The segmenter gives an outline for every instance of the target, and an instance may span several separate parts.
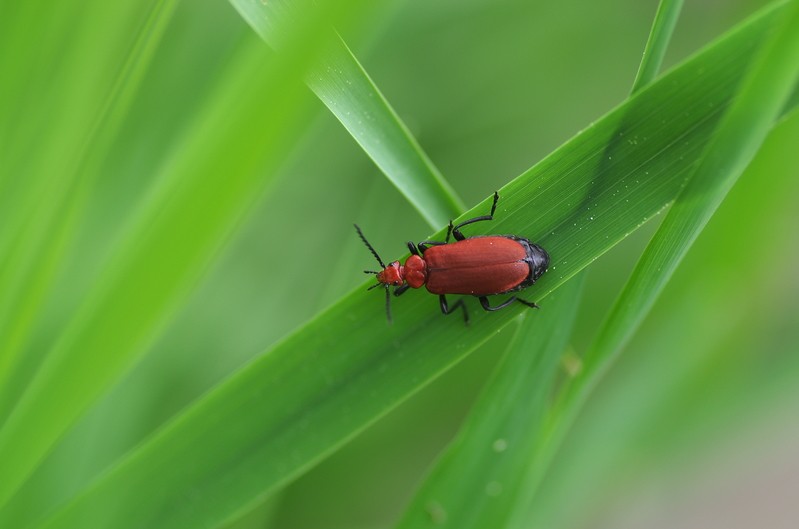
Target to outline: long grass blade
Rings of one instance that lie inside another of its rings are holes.
[[[515,318],[521,307],[489,314],[472,311],[472,325],[466,330],[458,319],[441,319],[435,301],[421,293],[409,293],[394,307],[395,325],[386,328],[381,300],[365,290],[351,293],[202,398],[124,458],[117,465],[49,519],[44,527],[69,528],[92,516],[99,504],[113,506],[103,521],[116,528],[151,526],[157,518],[159,527],[181,527],[222,520],[290,482],[473,350]],[[557,288],[675,199],[710,139],[758,47],[774,21],[784,15],[783,5],[769,8],[636,95],[500,191],[501,200],[492,226],[475,225],[470,235],[489,232],[522,234],[542,244],[552,255],[551,270],[524,294],[547,310],[546,295]],[[484,214],[490,206],[489,198],[468,213],[469,217]]]
[[[504,358],[474,406],[456,438],[447,449],[416,494],[398,528],[402,529],[430,526],[461,528],[510,527],[516,511],[526,500],[525,474],[530,462],[531,451],[544,423],[550,394],[562,355],[568,344],[582,289],[583,275],[573,279],[548,298],[547,310],[539,314],[524,314]]]
[[[696,170],[654,236],[616,302],[598,337],[584,357],[582,371],[563,392],[551,415],[546,438],[542,440],[538,464],[539,476],[543,476],[545,469],[588,396],[614,362],[650,309],[683,258],[737,179],[750,162],[784,108],[799,79],[799,1],[789,4],[781,18],[777,20],[778,30],[763,46],[741,85],[739,93],[719,124],[715,134],[700,158]]]
[[[120,238],[118,250],[77,314],[63,333],[0,431],[0,458],[3,478],[0,482],[0,506],[7,503],[60,437],[82,412],[144,352],[182,299],[188,292],[240,220],[261,193],[268,179],[263,176],[272,174],[298,132],[297,115],[301,109],[299,92],[291,88],[315,55],[316,35],[330,6],[300,23],[292,37],[295,51],[269,69],[264,68],[262,52],[255,42],[232,68],[209,107],[200,115],[180,149],[165,163],[151,193],[126,232]],[[258,128],[259,136],[248,135],[249,141],[242,141],[238,131]]]
[[[353,54],[340,37],[332,35],[322,60],[307,76],[306,83],[338,119],[384,174],[422,216],[432,228],[438,228],[464,211],[463,203],[426,154]],[[247,0],[230,0],[249,25],[273,48],[279,48],[283,26],[295,16],[300,3],[296,0],[284,0],[276,2],[254,2]]]
[[[72,236],[89,192],[99,176],[98,163],[111,144],[135,94],[174,9],[176,2],[169,0],[154,3],[122,67],[110,86],[94,122],[90,123],[82,144],[76,153],[74,162],[62,177],[69,192],[57,193],[48,208],[37,207],[28,224],[17,232],[16,244],[8,250],[9,259],[2,268],[5,273],[0,274],[0,291],[4,292],[0,300],[0,336],[5,337],[0,343],[0,425],[8,416],[14,403],[19,399],[17,387],[13,382],[22,351],[31,338],[34,322],[41,309]]]
[[[643,55],[631,92],[635,93],[649,84],[655,79],[660,69],[664,56],[678,19],[684,0],[661,0],[645,47]]]

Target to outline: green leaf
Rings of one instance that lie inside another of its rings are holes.
[[[355,57],[340,37],[335,36],[329,43],[320,62],[306,77],[307,84],[344,126],[385,175],[417,210],[433,229],[439,227],[465,210],[462,201],[436,168]],[[301,3],[296,0],[262,2],[251,0],[230,0],[242,16],[270,47],[279,49],[284,25],[294,16]]]
[[[799,79],[799,2],[792,1],[779,21],[778,32],[766,42],[742,83],[739,93],[719,124],[691,179],[682,191],[645,251],[615,304],[597,339],[585,355],[583,370],[564,391],[552,414],[547,434],[542,444],[538,472],[542,475],[546,466],[590,393],[617,358],[621,351],[647,314],[689,249],[738,178],[752,159],[787,103]]]
[[[769,134],[768,140],[692,248],[625,352],[588,400],[560,448],[527,514],[530,527],[590,527],[607,518],[607,511],[625,510],[656,481],[665,493],[683,491],[686,483],[710,480],[720,470],[718,485],[730,481],[729,465],[720,466],[718,457],[725,453],[751,470],[750,450],[766,455],[755,439],[786,442],[778,423],[790,429],[797,393],[796,380],[799,373],[799,358],[795,353],[799,329],[794,324],[799,283],[784,280],[791,275],[792,260],[785,258],[786,248],[799,248],[797,233],[781,233],[784,227],[794,222],[799,183],[785,167],[797,167],[799,154],[792,152],[799,130],[799,113],[793,112]],[[760,262],[773,264],[771,275],[751,275],[741,282],[741,270],[750,270],[752,252],[742,250],[741,241],[755,241]],[[763,186],[763,177],[772,177],[780,184]],[[772,422],[771,430],[763,424]]]
[[[454,440],[417,493],[398,527],[526,527],[527,508],[536,491],[539,476],[534,467],[544,424],[557,365],[566,346],[578,304],[582,281],[574,281],[554,296],[556,301],[538,325],[521,325],[503,363],[498,366],[497,371]],[[650,84],[657,74],[681,6],[681,1],[664,0],[660,3],[633,89],[633,93]]]
[[[655,79],[659,71],[667,48],[682,7],[683,0],[661,0],[647,41],[643,55],[631,92],[634,93],[648,85]]]
[[[141,28],[132,35],[120,30],[108,31],[114,21],[122,27],[130,27],[131,16],[130,7],[119,4],[113,20],[109,15],[104,19],[105,29],[112,37],[105,45],[111,49],[132,40],[130,52],[123,56],[122,67],[117,71],[119,59],[115,56],[95,58],[88,54],[75,59],[74,70],[90,70],[103,73],[91,97],[81,109],[81,114],[94,116],[81,127],[76,127],[71,119],[67,126],[69,131],[37,139],[37,147],[44,165],[40,171],[25,169],[25,175],[32,180],[17,193],[8,193],[11,202],[7,210],[6,225],[15,226],[15,237],[4,254],[9,256],[0,272],[0,333],[4,338],[0,343],[0,425],[9,414],[13,404],[19,397],[15,378],[22,351],[32,337],[35,318],[40,314],[45,297],[52,285],[58,266],[64,259],[69,240],[73,237],[90,189],[100,176],[99,161],[109,148],[149,65],[154,51],[172,15],[176,2],[158,1],[148,5],[144,3],[137,6],[137,15],[143,19]],[[66,162],[55,152],[65,147],[71,149]],[[71,84],[69,79],[60,79],[62,86]],[[52,174],[59,174],[54,186]],[[27,203],[37,203],[36,207],[26,207]]]
[[[165,528],[215,524],[234,515],[303,473],[511,322],[521,309],[514,308],[490,314],[473,311],[472,325],[465,329],[460,318],[446,318],[437,313],[437,301],[422,292],[409,293],[395,303],[395,325],[388,327],[384,319],[381,295],[361,290],[351,293],[210,392],[132,452],[49,520],[45,527],[72,527],[91,517],[99,504],[112,506],[103,521],[115,528],[157,526]],[[522,234],[542,244],[552,255],[551,269],[524,296],[542,302],[542,312],[547,310],[546,296],[674,200],[710,138],[762,38],[784,10],[778,5],[763,12],[630,99],[503,189],[495,222],[472,225],[469,235],[485,232]],[[488,199],[466,214],[472,216],[487,213]],[[364,264],[371,263],[371,256],[363,249]]]
[[[293,53],[265,67],[262,47],[258,41],[251,41],[214,95],[214,104],[206,106],[163,166],[148,195],[119,239],[114,255],[83,304],[57,341],[0,431],[0,458],[3,478],[0,482],[0,507],[7,503],[74,420],[144,352],[208,265],[236,225],[258,197],[299,132],[302,93],[292,87],[310,61],[317,41],[314,37],[324,15],[329,13],[329,5],[318,17],[301,22],[293,35]],[[259,130],[259,134],[240,135],[241,131]],[[107,146],[99,139],[95,145]],[[0,526],[4,515],[0,509]]]
[[[398,528],[435,527],[489,527],[498,528],[512,526],[508,524],[528,496],[525,471],[530,466],[531,448],[539,436],[549,403],[549,397],[562,354],[567,346],[579,302],[583,281],[581,276],[572,280],[550,297],[545,310],[539,314],[528,311],[522,315],[514,337],[502,361],[454,440],[417,493]]]
[[[764,44],[758,60],[750,69],[732,106],[727,112],[701,158],[693,176],[679,196],[653,238],[616,303],[586,361],[596,365],[604,364],[613,353],[621,349],[647,313],[680,262],[738,178],[751,161],[786,104],[799,78],[799,3],[794,0],[780,22],[782,27],[772,40]]]

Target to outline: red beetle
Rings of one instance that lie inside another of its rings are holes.
[[[465,237],[460,230],[464,226],[481,221],[492,220],[500,196],[495,192],[490,214],[469,219],[456,225],[450,223],[445,241],[424,241],[417,244],[407,243],[411,254],[403,266],[398,260],[386,266],[363,234],[359,227],[355,225],[358,234],[382,267],[381,271],[363,271],[377,276],[378,283],[368,289],[384,286],[386,290],[386,307],[387,317],[391,322],[389,286],[395,286],[394,293],[398,297],[410,288],[419,288],[424,285],[430,293],[439,294],[441,310],[445,314],[449,314],[459,307],[463,309],[464,319],[468,324],[468,314],[462,298],[449,307],[446,298],[447,294],[473,295],[479,298],[482,307],[487,311],[499,310],[516,301],[530,307],[537,308],[537,304],[513,296],[497,306],[491,306],[486,296],[518,291],[533,284],[548,269],[549,255],[543,248],[525,238],[512,235],[501,235]],[[449,243],[450,236],[455,237],[455,242]]]

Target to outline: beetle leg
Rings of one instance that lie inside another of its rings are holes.
[[[409,250],[412,255],[414,255],[421,256],[417,247],[414,243],[409,241],[407,244]]]
[[[448,226],[447,233],[445,239],[445,243],[448,243],[453,231],[453,223],[452,219],[451,219]]]
[[[454,238],[458,241],[464,240],[466,238],[459,229],[465,226],[476,222],[489,220],[493,220],[493,216],[489,215],[469,219],[452,227],[451,225],[451,231]]]
[[[394,323],[393,322],[391,314],[390,305],[390,296],[389,289],[388,285],[385,286],[386,298],[386,314],[389,325],[390,324]]]
[[[446,242],[425,240],[417,244],[419,250],[422,254],[431,246],[443,245],[447,243],[444,243]]]
[[[402,285],[395,288],[393,292],[395,296],[400,296],[410,288],[409,284],[406,283]]]
[[[534,302],[530,302],[520,298],[516,298],[516,302],[517,301],[531,308],[539,309],[540,307]]]
[[[450,231],[455,239],[459,241],[467,238],[461,233],[460,229],[465,226],[476,222],[483,221],[492,220],[496,209],[499,197],[498,192],[495,191],[492,206],[490,212],[490,214],[469,219],[458,224],[453,227],[452,221],[448,230],[447,242],[448,241]]]
[[[457,308],[461,308],[463,310],[464,322],[467,326],[469,323],[469,319],[467,310],[463,299],[460,299],[456,302],[449,308],[445,295],[440,295],[440,304],[443,315],[448,315],[455,311]]]
[[[498,203],[499,198],[498,191],[495,191],[493,196],[493,200],[491,210],[489,216],[493,217],[494,214]]]
[[[491,307],[487,297],[481,296],[479,299],[480,303],[484,310],[489,311],[496,311],[506,307],[513,303],[517,298],[514,296],[512,296],[504,302],[499,305]]]
[[[487,297],[481,296],[479,299],[480,303],[484,310],[489,311],[496,311],[504,308],[508,306],[514,302],[518,302],[532,308],[540,308],[533,302],[529,302],[515,296],[512,296],[504,302],[499,305],[495,306],[491,306]]]

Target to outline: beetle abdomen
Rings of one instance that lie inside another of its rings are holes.
[[[455,271],[437,269],[429,270],[426,286],[428,291],[434,294],[465,294],[479,296],[498,294],[516,289],[529,276],[529,266],[524,261],[517,261],[512,263],[485,265],[479,267],[459,268]]]
[[[471,237],[451,244],[429,247],[424,254],[428,274],[426,286],[427,290],[435,294],[462,294],[480,296],[502,293],[518,289],[531,283],[530,279],[532,272],[528,253],[529,243],[524,244],[520,238],[500,236]]]

